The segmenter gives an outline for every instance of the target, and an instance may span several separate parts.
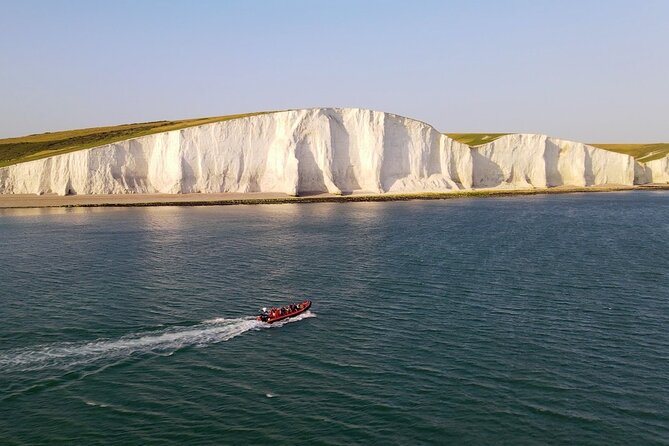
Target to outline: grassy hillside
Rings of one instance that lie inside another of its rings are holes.
[[[589,144],[593,146],[615,152],[621,153],[633,156],[638,161],[645,162],[665,157],[665,156],[669,155],[669,143],[657,143],[653,144]]]
[[[14,138],[0,139],[0,167],[94,147],[129,139],[157,133],[217,122],[262,114],[267,112],[252,113],[205,118],[171,121],[161,121],[142,123],[64,131],[40,134]]]
[[[447,133],[446,135],[451,138],[458,142],[472,146],[476,146],[484,144],[491,142],[500,137],[509,134],[507,133]]]

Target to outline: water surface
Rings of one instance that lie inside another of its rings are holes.
[[[15,210],[0,213],[0,443],[15,444],[446,444],[668,444],[669,434],[669,194],[663,191],[462,200],[186,208]],[[313,310],[298,320],[268,327],[251,320],[257,308],[309,297],[314,300]]]

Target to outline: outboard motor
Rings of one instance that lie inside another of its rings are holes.
[[[256,316],[256,320],[267,322],[269,318],[269,317],[266,306],[265,308],[264,306],[261,311],[257,317]]]

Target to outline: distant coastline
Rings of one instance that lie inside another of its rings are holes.
[[[614,185],[579,187],[566,186],[529,189],[480,189],[446,192],[398,193],[375,194],[359,193],[344,195],[322,193],[293,196],[277,193],[245,193],[177,194],[124,194],[59,196],[61,195],[0,194],[0,209],[99,207],[144,207],[167,206],[220,206],[299,203],[329,203],[434,200],[538,195],[553,194],[586,193],[650,190],[669,190],[669,184]]]
[[[62,195],[217,194],[223,191],[242,193],[249,191],[284,194],[284,198],[311,191],[346,196],[362,191],[382,195],[379,200],[430,197],[424,194],[450,194],[454,191],[492,189],[541,189],[549,187],[624,186],[669,183],[669,144],[613,145],[607,149],[541,134],[522,133],[444,134],[425,122],[391,113],[357,108],[315,108],[182,121],[173,121],[59,132],[0,141],[0,177],[0,194]]]

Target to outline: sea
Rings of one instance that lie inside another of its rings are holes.
[[[296,204],[189,207],[0,210],[0,445],[501,445],[669,445],[669,193],[661,191],[624,192],[398,202]],[[311,310],[295,319],[271,325],[254,320],[259,308],[306,300],[314,301]]]

